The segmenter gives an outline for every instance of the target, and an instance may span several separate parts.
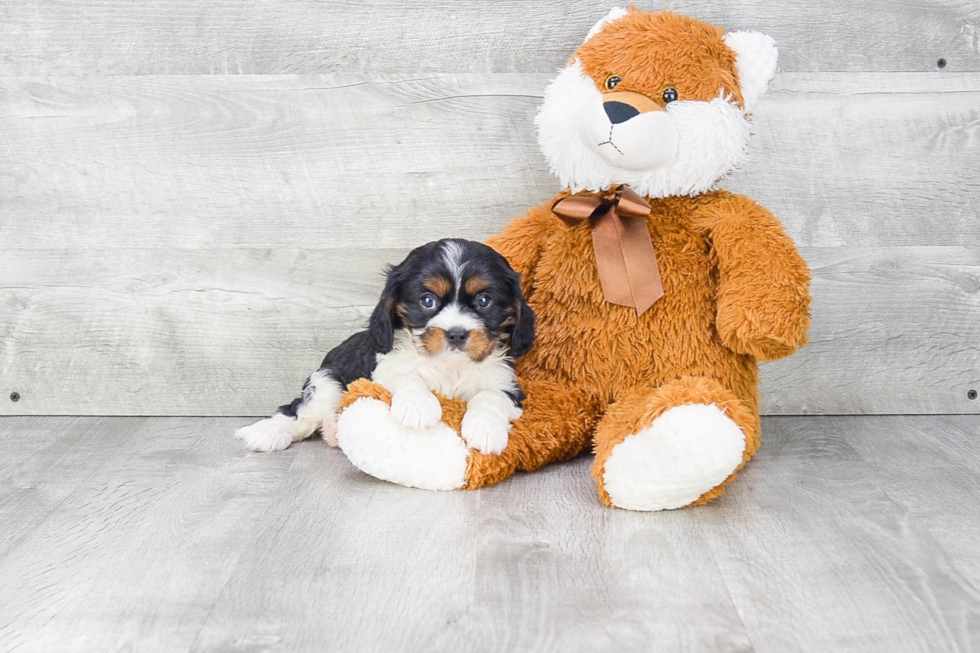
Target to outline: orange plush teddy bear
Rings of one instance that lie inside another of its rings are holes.
[[[458,434],[465,403],[443,399],[443,422],[424,433],[405,432],[388,414],[388,391],[364,379],[350,387],[336,436],[349,459],[365,472],[396,483],[431,489],[473,489],[501,481],[518,470],[531,471],[592,448],[599,498],[607,505],[637,510],[660,510],[705,503],[718,496],[757,449],[760,433],[757,361],[784,357],[807,342],[810,272],[776,218],[748,198],[717,189],[715,185],[743,160],[750,133],[750,112],[775,72],[777,51],[770,37],[754,32],[730,32],[671,12],[614,9],[592,29],[569,63],[548,86],[536,121],[540,146],[565,191],[516,219],[489,241],[521,273],[523,290],[538,319],[536,345],[516,366],[527,398],[522,416],[512,426],[506,450],[496,455],[469,450]]]

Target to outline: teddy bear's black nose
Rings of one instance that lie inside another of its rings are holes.
[[[626,121],[639,114],[638,110],[632,106],[618,101],[604,102],[604,109],[608,117],[612,124],[618,124]]]

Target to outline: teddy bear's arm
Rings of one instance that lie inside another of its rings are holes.
[[[716,325],[719,334],[725,344],[734,351],[751,355],[760,360],[772,360],[791,354],[808,341],[810,295],[809,291],[810,271],[781,224],[770,212],[746,197],[725,194],[707,208],[704,217],[719,270]]]
[[[489,238],[484,242],[506,258],[513,268],[522,275],[521,286],[526,299],[533,295],[534,274],[547,233],[554,228],[557,219],[550,209],[552,202],[532,207],[524,216],[516,217],[499,233]]]

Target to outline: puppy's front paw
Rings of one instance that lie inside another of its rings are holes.
[[[508,435],[511,425],[509,421],[500,419],[500,415],[488,411],[468,410],[464,415],[461,425],[461,436],[470,448],[474,449],[483,454],[499,454],[506,448],[508,441]]]
[[[414,429],[424,429],[429,428],[440,422],[442,415],[442,408],[438,399],[432,392],[419,390],[405,390],[393,394],[391,402],[391,414],[394,419],[405,428]]]

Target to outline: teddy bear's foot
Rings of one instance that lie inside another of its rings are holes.
[[[522,416],[514,423],[503,451],[499,453],[481,453],[475,449],[469,449],[460,434],[466,432],[463,422],[469,407],[462,400],[441,398],[442,422],[426,430],[406,429],[396,422],[390,411],[391,395],[384,387],[362,378],[352,383],[340,402],[344,408],[338,421],[337,438],[341,448],[355,466],[376,478],[403,485],[432,490],[475,489],[501,482],[519,469],[532,471],[549,463],[570,458],[587,446],[600,410],[596,399],[587,392],[572,390],[561,384],[538,381],[521,381],[527,395]]]
[[[460,490],[466,483],[468,451],[466,444],[451,427],[442,422],[425,429],[408,429],[398,423],[392,415],[388,403],[379,398],[363,397],[354,402],[342,413],[338,422],[337,437],[339,445],[352,464],[364,472],[379,479],[406,486],[430,490]]]
[[[708,501],[721,493],[724,486],[755,450],[758,436],[757,420],[721,385],[710,379],[686,377],[659,389],[621,399],[612,406],[603,419],[596,434],[596,459],[593,472],[599,483],[600,496],[607,505],[634,510],[649,511],[671,509]]]
[[[634,510],[649,511],[678,508],[688,505],[710,490],[723,483],[741,463],[745,445],[743,431],[714,404],[691,404],[670,409],[654,420],[649,427],[626,437],[624,441],[614,447],[603,472],[604,487],[613,506]]]

